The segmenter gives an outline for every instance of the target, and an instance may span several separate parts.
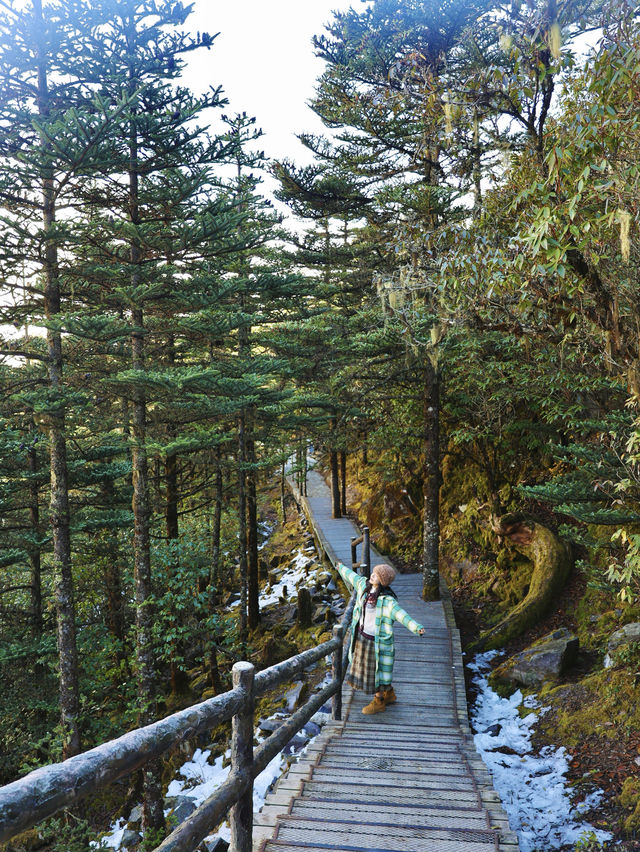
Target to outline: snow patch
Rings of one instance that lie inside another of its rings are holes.
[[[471,714],[475,745],[492,774],[495,788],[500,796],[512,829],[517,833],[522,852],[541,852],[576,843],[593,831],[599,843],[612,838],[611,833],[596,829],[580,819],[581,815],[599,803],[604,795],[602,791],[595,791],[578,804],[573,806],[567,788],[568,756],[565,748],[546,747],[534,755],[531,743],[532,729],[539,715],[549,709],[540,707],[534,695],[523,699],[520,689],[507,699],[502,698],[489,687],[488,674],[497,650],[477,655],[467,666],[474,674],[473,681],[479,692]],[[519,711],[520,706],[536,711],[521,717]]]
[[[303,552],[302,548],[299,548],[296,554],[292,559],[288,567],[275,584],[266,587],[259,595],[260,608],[273,604],[277,604],[281,598],[293,599],[297,598],[297,588],[301,585],[308,586],[314,581],[320,566],[313,571],[308,571],[311,565],[317,565],[317,557],[313,558]],[[240,600],[231,603],[228,608],[230,610],[240,605]]]

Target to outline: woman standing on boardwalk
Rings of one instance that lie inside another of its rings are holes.
[[[425,628],[412,618],[397,602],[395,594],[390,587],[397,574],[391,565],[381,564],[374,567],[369,580],[338,562],[336,567],[347,587],[355,589],[357,595],[351,623],[352,637],[349,653],[350,667],[347,679],[352,686],[369,694],[375,693],[372,701],[361,710],[365,714],[372,714],[384,711],[387,705],[397,701],[392,684],[392,676],[394,657],[393,622],[397,621],[415,634],[422,636]]]

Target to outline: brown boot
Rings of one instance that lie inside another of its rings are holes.
[[[382,712],[386,709],[386,704],[385,700],[376,694],[370,703],[363,708],[362,711],[363,714],[374,714]]]
[[[389,689],[385,691],[383,698],[384,698],[385,704],[391,704],[396,703],[397,699],[393,686],[389,688]]]

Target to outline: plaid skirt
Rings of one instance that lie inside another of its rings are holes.
[[[355,688],[370,694],[376,692],[376,674],[375,643],[374,639],[358,633],[355,639],[352,659],[349,671],[346,677],[349,684]]]

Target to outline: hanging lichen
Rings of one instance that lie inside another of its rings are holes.
[[[511,35],[507,33],[501,32],[499,38],[499,45],[501,49],[505,52],[509,52],[512,46],[513,39]]]
[[[449,98],[448,94],[444,96],[443,103],[445,123],[445,133],[448,140],[452,139],[453,133],[453,127],[452,116],[453,116],[451,103],[449,102]]]
[[[560,59],[562,42],[562,35],[560,26],[556,21],[550,28],[548,32],[548,44],[552,57],[556,60]]]
[[[622,257],[625,262],[628,262],[630,258],[630,240],[629,235],[630,231],[631,215],[628,210],[620,209],[618,212],[618,216],[620,227],[620,242]]]

